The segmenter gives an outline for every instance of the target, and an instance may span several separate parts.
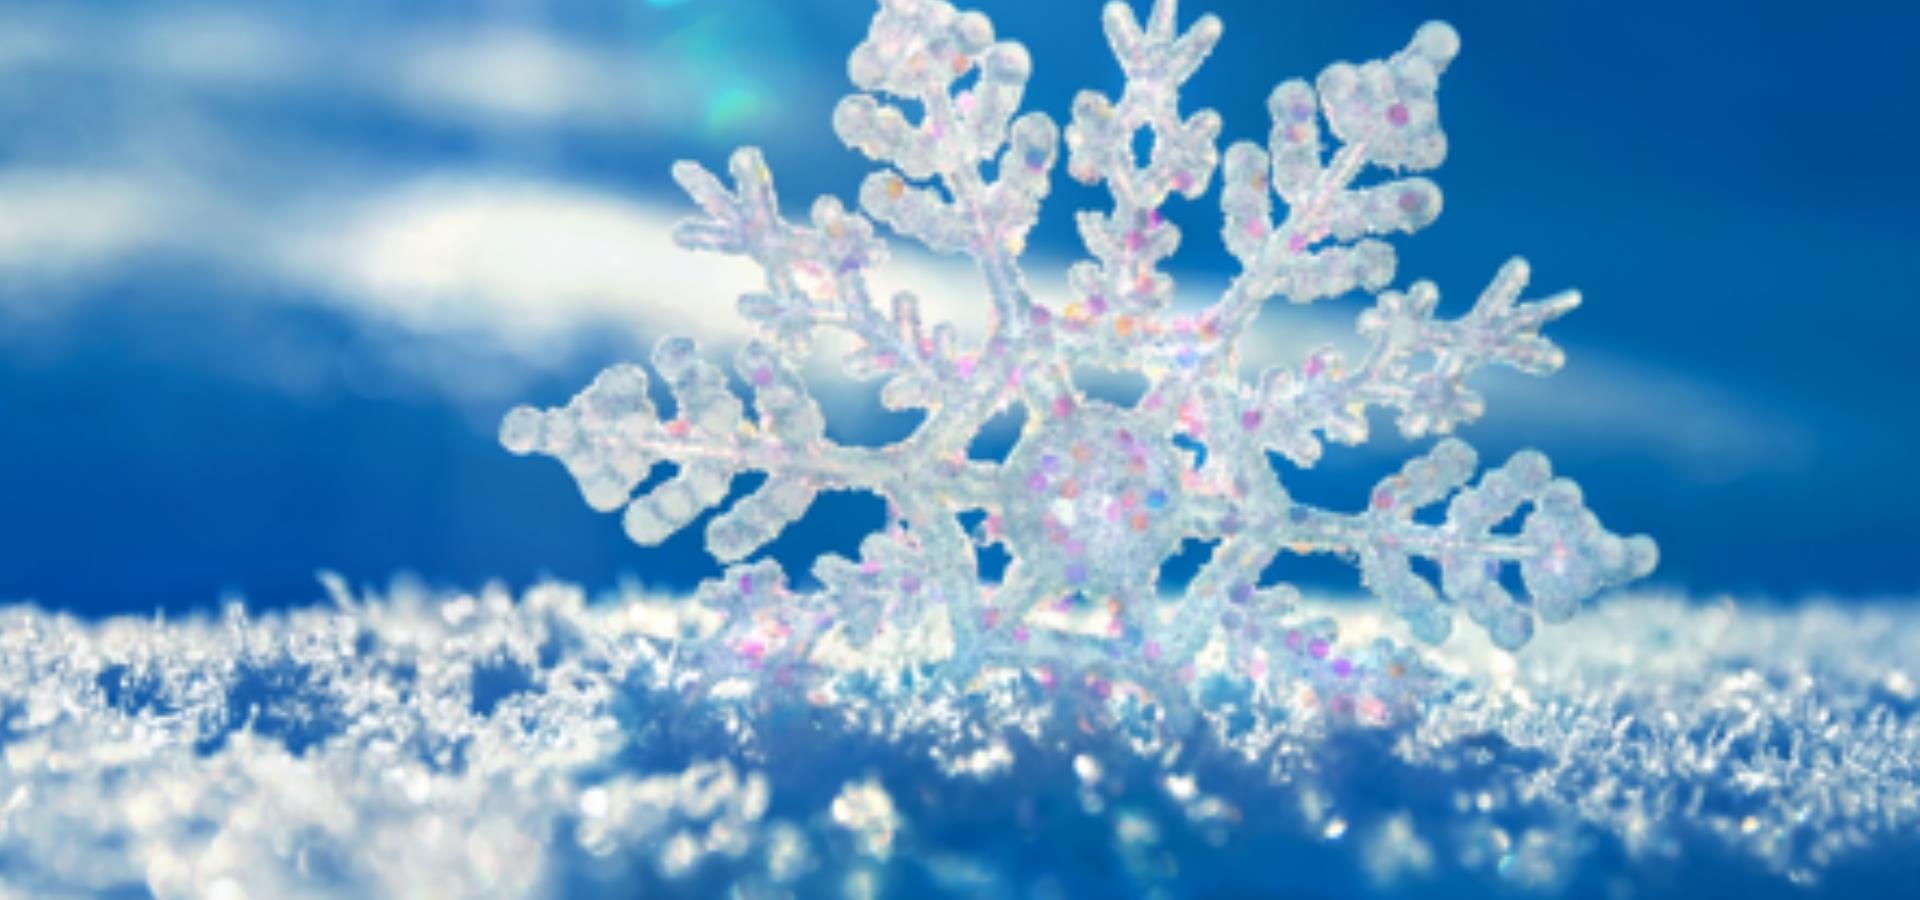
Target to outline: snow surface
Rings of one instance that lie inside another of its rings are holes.
[[[0,896],[576,896],[614,891],[701,896],[1052,896],[1531,892],[1647,896],[1707,890],[1799,896],[1806,886],[1847,893],[1912,875],[1920,807],[1920,609],[1906,603],[1745,606],[1648,594],[1617,597],[1512,656],[1467,638],[1429,653],[1454,684],[1414,719],[1372,728],[1271,698],[1201,690],[1205,719],[1186,735],[1144,734],[1097,702],[1010,672],[965,693],[889,689],[796,699],[743,684],[698,695],[668,688],[674,634],[701,610],[636,590],[592,600],[567,584],[449,594],[403,583],[358,597],[330,578],[333,604],[250,617],[236,604],[221,618],[86,621],[23,605],[0,611]],[[1347,635],[1395,626],[1332,604]]]

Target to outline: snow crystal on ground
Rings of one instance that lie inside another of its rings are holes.
[[[1454,683],[1413,718],[1376,728],[1222,688],[1187,733],[1150,733],[1098,701],[1017,672],[984,678],[968,691],[876,688],[833,695],[678,688],[671,636],[700,612],[683,602],[631,592],[590,602],[568,585],[461,595],[399,585],[384,595],[355,597],[336,587],[334,605],[250,617],[235,606],[222,619],[86,621],[22,606],[0,614],[0,894],[174,896],[558,896],[622,890],[691,895],[1055,896],[1515,890],[1645,896],[1703,889],[1792,894],[1911,872],[1920,816],[1920,610],[1904,604],[1739,606],[1648,595],[1618,598],[1514,656],[1466,641],[1432,655]],[[1336,606],[1347,630],[1382,627]]]

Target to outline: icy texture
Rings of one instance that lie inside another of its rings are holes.
[[[1078,214],[1088,259],[1067,273],[1073,301],[1060,310],[1036,302],[1017,263],[1058,159],[1063,130],[1042,113],[1017,114],[1030,59],[982,16],[931,0],[884,0],[848,66],[858,92],[838,105],[832,123],[844,142],[882,165],[859,189],[861,215],[822,197],[804,226],[782,219],[769,172],[757,150],[739,150],[729,164],[732,188],[693,162],[675,165],[674,177],[705,213],[676,230],[684,247],[752,258],[767,278],[738,308],[761,328],[734,363],[752,397],[753,413],[688,339],[662,341],[652,361],[675,401],[671,418],[654,408],[643,368],[616,365],[561,409],[515,408],[501,426],[506,448],[562,460],[594,509],[620,510],[635,542],[657,544],[725,502],[737,474],[764,471],[765,482],[706,523],[706,545],[724,563],[743,561],[802,516],[821,490],[867,490],[888,500],[889,520],[854,560],[826,557],[815,568],[820,590],[793,592],[770,563],[739,565],[702,591],[726,622],[682,654],[711,673],[767,671],[790,683],[823,688],[836,677],[826,655],[843,650],[910,687],[966,685],[987,668],[1040,669],[1096,691],[1137,686],[1177,725],[1193,701],[1192,666],[1205,647],[1224,647],[1243,675],[1272,690],[1306,686],[1331,707],[1378,717],[1420,703],[1424,684],[1392,646],[1338,647],[1332,627],[1292,614],[1291,588],[1256,582],[1279,553],[1334,553],[1357,562],[1366,585],[1429,644],[1445,639],[1460,608],[1503,648],[1524,645],[1538,621],[1566,620],[1590,595],[1652,569],[1653,542],[1609,534],[1540,454],[1523,451],[1475,481],[1476,454],[1447,437],[1344,513],[1297,504],[1277,478],[1269,453],[1310,468],[1326,442],[1364,441],[1371,407],[1392,409],[1405,436],[1445,435],[1482,412],[1467,377],[1490,362],[1546,375],[1563,356],[1538,330],[1578,304],[1574,293],[1522,301],[1528,266],[1509,261],[1463,318],[1436,320],[1437,288],[1425,281],[1390,291],[1396,258],[1381,236],[1423,228],[1440,212],[1439,188],[1423,177],[1446,153],[1435,102],[1438,80],[1459,47],[1450,27],[1430,22],[1388,60],[1329,66],[1314,85],[1289,80],[1272,91],[1269,145],[1230,147],[1221,173],[1226,242],[1243,268],[1222,297],[1194,315],[1172,314],[1173,279],[1160,268],[1180,238],[1158,209],[1174,196],[1201,197],[1221,166],[1213,111],[1181,116],[1178,92],[1223,34],[1211,15],[1180,32],[1173,0],[1156,0],[1144,24],[1121,2],[1106,7],[1105,34],[1127,78],[1122,97],[1079,94],[1064,132],[1067,172],[1112,193],[1112,209]],[[876,303],[867,276],[886,256],[870,218],[937,251],[972,257],[994,316],[978,342],[924,321],[910,292]],[[925,412],[917,431],[889,447],[838,446],[824,438],[823,414],[797,373],[817,331],[844,331],[857,343],[844,368],[855,379],[880,379],[887,407]],[[1302,303],[1358,290],[1376,293],[1357,324],[1370,349],[1350,363],[1329,348],[1245,382],[1236,349],[1268,298]],[[1070,362],[1140,372],[1149,389],[1128,409],[1090,398],[1070,378]],[[1026,414],[1020,439],[1004,464],[971,460],[965,451],[987,420],[1011,406]],[[1212,544],[1211,559],[1175,597],[1156,582],[1161,564],[1186,540]],[[998,583],[982,582],[976,551],[1000,542],[1013,560]],[[1501,575],[1516,568],[1528,596],[1512,597]],[[635,497],[657,464],[676,473]],[[984,513],[984,524],[969,535],[957,517]],[[1143,129],[1152,139],[1146,160],[1132,149]],[[1439,585],[1416,569],[1422,558],[1439,569]],[[1444,505],[1443,519],[1414,513]]]
[[[1864,872],[1911,869],[1920,828],[1920,615],[1913,604],[1771,610],[1627,596],[1598,611],[1584,628],[1545,633],[1521,665],[1476,636],[1434,652],[1445,686],[1417,723],[1383,730],[1343,728],[1300,693],[1267,694],[1230,675],[1225,658],[1200,662],[1199,729],[1180,741],[1153,734],[1121,691],[1099,699],[1014,672],[985,677],[972,694],[902,699],[853,691],[793,693],[774,679],[741,679],[689,700],[677,637],[720,616],[692,602],[628,594],[589,604],[575,588],[549,584],[526,593],[435,594],[409,587],[284,614],[216,619],[80,621],[27,608],[0,609],[0,895],[313,896],[847,896],[1145,896],[1343,895],[1366,883],[1426,896],[1483,896],[1503,885],[1584,895],[1774,895],[1815,881],[1847,894]]]

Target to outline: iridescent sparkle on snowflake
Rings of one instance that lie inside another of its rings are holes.
[[[733,154],[731,189],[696,163],[678,163],[673,175],[705,213],[675,231],[686,248],[751,257],[767,279],[738,306],[760,329],[734,362],[752,397],[753,414],[689,339],[664,340],[652,360],[676,402],[672,419],[655,411],[641,366],[615,365],[561,409],[515,408],[501,427],[507,449],[559,458],[596,509],[621,510],[634,541],[657,544],[727,499],[736,474],[763,471],[766,481],[707,522],[707,548],[732,568],[698,592],[718,623],[690,630],[674,654],[689,681],[744,678],[767,689],[819,690],[852,672],[899,671],[892,683],[960,691],[986,673],[1012,671],[1107,701],[1130,695],[1175,715],[1224,681],[1375,721],[1418,702],[1434,679],[1412,651],[1387,641],[1343,646],[1329,622],[1299,613],[1292,588],[1259,581],[1278,554],[1331,553],[1357,561],[1364,583],[1425,642],[1443,641],[1460,611],[1506,648],[1526,643],[1537,620],[1564,621],[1593,593],[1651,571],[1653,542],[1609,534],[1540,454],[1523,451],[1475,480],[1476,453],[1449,436],[1341,513],[1295,502],[1268,460],[1273,452],[1306,469],[1329,441],[1354,445],[1367,439],[1369,408],[1391,408],[1405,437],[1448,434],[1483,410],[1467,378],[1489,362],[1544,376],[1563,361],[1539,328],[1578,305],[1573,292],[1522,301],[1529,268],[1510,260],[1463,318],[1436,320],[1437,288],[1424,280],[1393,290],[1396,256],[1382,236],[1422,229],[1440,213],[1440,189],[1424,177],[1447,152],[1436,103],[1438,80],[1459,48],[1451,27],[1429,22],[1389,59],[1327,67],[1314,84],[1291,79],[1272,90],[1270,139],[1217,150],[1220,117],[1209,109],[1182,116],[1178,92],[1223,34],[1211,15],[1179,31],[1174,0],[1156,0],[1144,24],[1119,1],[1104,10],[1105,35],[1127,79],[1120,98],[1081,92],[1064,133],[1045,113],[1018,113],[1031,62],[1020,44],[997,39],[987,18],[934,0],[884,0],[848,66],[857,89],[832,115],[840,139],[882,166],[861,184],[858,213],[822,197],[805,226],[782,219],[767,167],[752,148]],[[925,324],[913,293],[876,300],[867,276],[886,259],[874,221],[937,252],[971,257],[992,315],[985,336],[968,341],[949,324]],[[798,372],[820,330],[850,334],[849,376],[879,381],[888,408],[925,412],[912,434],[883,448],[835,445]],[[1247,382],[1237,355],[1261,306],[1275,297],[1301,304],[1361,292],[1375,297],[1357,323],[1368,349],[1352,361],[1327,348]],[[827,556],[814,566],[819,588],[795,591],[770,560],[743,562],[801,517],[821,490],[867,490],[888,500],[889,522],[863,542],[858,560]],[[1088,258],[1067,271],[1071,301],[1058,309],[1035,300],[1019,262],[1064,145],[1067,174],[1110,191],[1112,208],[1077,215]],[[1173,279],[1160,268],[1180,241],[1160,206],[1205,195],[1219,170],[1225,241],[1242,269],[1222,295],[1196,314],[1172,313]],[[1075,364],[1137,372],[1149,387],[1129,408],[1090,398],[1069,374]],[[987,422],[1012,407],[1024,411],[1027,425],[1003,463],[970,459],[966,449]],[[1189,539],[1213,544],[1211,557],[1184,586],[1156,584],[1161,563]],[[1012,558],[999,580],[981,578],[977,551],[997,541]],[[661,462],[678,466],[671,479],[633,496]],[[1502,582],[1513,568],[1526,588],[1519,599]],[[1439,583],[1415,570],[1416,557],[1433,562]],[[1445,503],[1443,520],[1414,512]]]

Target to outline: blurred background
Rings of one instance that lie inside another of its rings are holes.
[[[236,593],[263,607],[318,600],[317,569],[378,585],[401,571],[457,587],[558,576],[600,590],[625,580],[682,589],[715,571],[694,528],[657,549],[631,546],[614,518],[589,511],[557,463],[509,457],[495,442],[498,416],[515,403],[560,404],[609,362],[637,358],[663,333],[694,333],[718,358],[743,337],[732,299],[758,282],[750,267],[677,251],[666,230],[688,207],[666,176],[676,157],[718,168],[739,144],[764,147],[791,216],[824,192],[850,201],[868,164],[834,140],[828,119],[872,7],[862,2],[733,0],[148,3],[8,1],[0,20],[0,596],[88,614],[197,610]],[[1182,107],[1219,109],[1229,141],[1266,135],[1265,95],[1278,80],[1396,51],[1425,18],[1452,20],[1464,41],[1441,95],[1453,153],[1437,175],[1447,207],[1436,226],[1400,244],[1400,278],[1437,281],[1444,315],[1460,314],[1509,254],[1534,263],[1534,296],[1578,286],[1588,303],[1549,331],[1571,358],[1558,377],[1482,376],[1490,414],[1463,434],[1492,462],[1525,445],[1544,449],[1615,531],[1654,533],[1664,550],[1657,581],[1699,595],[1867,597],[1919,589],[1915,410],[1920,188],[1899,166],[1916,158],[1919,7],[1753,2],[1732,16],[1706,5],[1188,0],[1183,22],[1210,7],[1228,30]],[[1037,60],[1027,106],[1063,119],[1077,89],[1119,90],[1094,0],[974,1]],[[1369,447],[1333,448],[1317,470],[1285,475],[1304,500],[1350,510],[1412,451],[1381,418]],[[882,515],[874,497],[831,496],[769,550],[798,576],[819,552],[849,552]],[[1217,194],[1166,210],[1185,233],[1176,265],[1184,304],[1202,304],[1234,274],[1218,236]],[[1315,342],[1345,339],[1361,302],[1270,308],[1248,353],[1255,365],[1288,361]],[[1060,178],[1028,257],[1028,278],[1042,295],[1058,295],[1078,250],[1070,216],[1107,198]],[[893,278],[964,321],[985,307],[967,270],[894,242]],[[823,385],[836,438],[870,442],[902,433],[863,385]],[[1356,587],[1352,572],[1321,559],[1281,574],[1331,591]]]

